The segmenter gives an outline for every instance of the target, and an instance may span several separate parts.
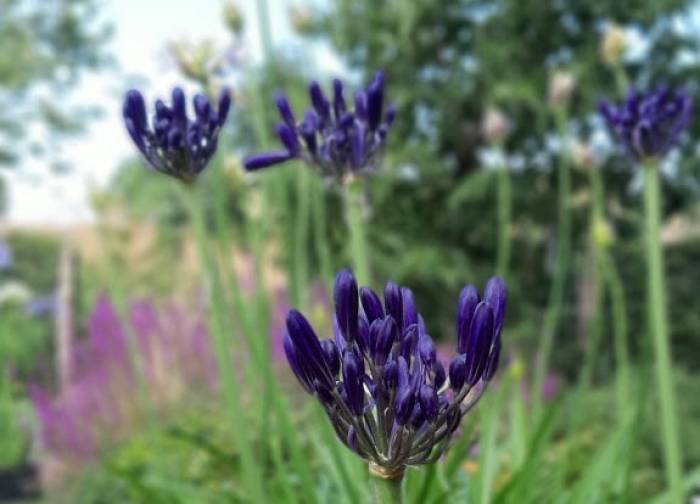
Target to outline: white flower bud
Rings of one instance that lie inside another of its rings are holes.
[[[549,83],[548,102],[551,107],[556,108],[568,105],[576,85],[576,81],[575,77],[571,72],[565,71],[556,71],[551,75]]]
[[[504,140],[511,128],[510,122],[506,115],[498,109],[494,108],[489,108],[484,115],[481,126],[482,133],[488,142],[493,143],[500,143]]]

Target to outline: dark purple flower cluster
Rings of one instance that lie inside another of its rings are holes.
[[[127,93],[123,108],[123,114],[127,130],[132,139],[150,165],[156,170],[190,184],[205,168],[217,149],[219,133],[226,120],[231,104],[230,92],[226,89],[222,90],[217,110],[204,94],[196,94],[193,100],[195,118],[191,121],[187,114],[185,95],[181,88],[175,88],[172,92],[172,102],[169,107],[161,99],[155,102],[155,114],[150,128],[144,98],[138,90],[132,90]]]
[[[656,90],[641,93],[634,89],[630,90],[626,99],[621,105],[616,106],[604,101],[600,103],[599,110],[611,130],[630,156],[639,161],[664,156],[678,141],[681,135],[689,126],[692,118],[693,106],[690,96],[682,90],[674,91],[667,87],[661,87]]]
[[[385,78],[383,72],[378,72],[366,91],[357,91],[354,97],[354,109],[349,108],[345,98],[343,84],[339,79],[334,80],[332,101],[326,98],[319,84],[313,80],[309,88],[312,109],[307,111],[302,121],[297,122],[288,99],[283,94],[277,97],[277,106],[282,120],[277,127],[277,134],[286,149],[249,156],[245,161],[245,168],[250,171],[261,169],[293,159],[300,159],[318,168],[323,176],[341,178],[347,174],[374,171],[378,166],[388,132],[395,118],[396,110],[393,105],[385,106]]]
[[[467,285],[459,297],[457,321],[457,354],[446,371],[437,358],[434,344],[417,309],[411,290],[390,282],[385,286],[383,303],[378,295],[368,287],[359,288],[351,271],[342,269],[337,275],[334,289],[335,311],[335,338],[319,340],[308,321],[299,311],[291,310],[287,317],[284,347],[291,368],[306,391],[318,397],[342,442],[362,457],[388,471],[400,470],[407,465],[419,465],[433,462],[446,451],[452,433],[457,429],[464,414],[476,404],[497,369],[507,297],[506,285],[501,278],[493,278],[488,282],[482,299],[474,286]]]

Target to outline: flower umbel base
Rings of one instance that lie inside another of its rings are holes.
[[[393,470],[389,470],[371,462],[369,465],[369,482],[371,495],[373,504],[400,504],[402,501],[402,484],[405,468],[403,467]]]

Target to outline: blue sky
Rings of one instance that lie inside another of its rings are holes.
[[[73,98],[86,103],[99,103],[104,110],[104,117],[92,123],[88,133],[68,142],[63,150],[76,169],[69,175],[46,177],[47,169],[35,163],[23,167],[24,175],[10,177],[10,221],[18,223],[59,225],[90,220],[89,192],[91,187],[101,187],[107,182],[119,163],[135,153],[121,123],[121,101],[127,81],[124,77],[143,77],[147,83],[147,96],[168,96],[173,85],[183,83],[166,56],[165,45],[170,41],[182,38],[197,41],[206,38],[211,39],[219,46],[225,46],[230,39],[222,21],[222,0],[103,0],[104,18],[112,22],[116,31],[108,48],[117,60],[118,67],[116,71],[87,76],[82,81]],[[269,0],[275,46],[282,44],[294,36],[287,19],[288,4],[301,0]],[[246,20],[246,45],[250,58],[257,59],[261,53],[257,28],[255,2],[251,0],[236,0],[243,10]],[[329,59],[328,49],[320,51],[320,58]]]

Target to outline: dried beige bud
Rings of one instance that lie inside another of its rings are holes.
[[[227,27],[236,35],[240,35],[244,25],[244,19],[241,11],[237,4],[232,0],[228,0],[224,5],[223,16]]]
[[[551,75],[549,83],[548,102],[551,107],[556,108],[568,105],[576,85],[576,81],[575,77],[571,72],[565,71],[556,71]]]
[[[590,145],[579,140],[575,140],[571,143],[570,150],[571,158],[575,166],[584,170],[597,168],[600,165],[600,161],[593,151]]]
[[[290,7],[290,16],[292,25],[297,33],[302,34],[308,33],[313,24],[313,13],[309,7],[296,5]]]
[[[481,126],[482,133],[488,142],[493,143],[499,143],[503,141],[510,130],[510,121],[504,113],[498,109],[494,108],[489,108],[484,115]]]

